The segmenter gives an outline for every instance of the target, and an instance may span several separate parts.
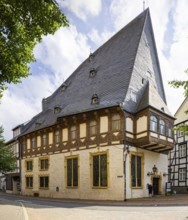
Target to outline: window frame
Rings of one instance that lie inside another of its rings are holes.
[[[33,160],[26,160],[25,163],[25,168],[26,172],[32,172],[33,170]],[[30,166],[31,166],[31,167],[30,168]],[[28,168],[29,168],[29,169],[28,170]]]
[[[34,149],[36,148],[36,137],[32,137],[31,140],[31,148]]]
[[[179,168],[179,173],[178,171],[179,176],[178,177],[179,181],[185,182],[186,180],[186,168]]]
[[[26,151],[27,149],[27,142],[25,138],[22,140],[22,142],[21,146],[23,151]]]
[[[55,141],[55,143],[60,143],[60,131],[58,130],[56,130],[54,135]]]
[[[159,122],[159,133],[164,136],[166,135],[165,128],[166,128],[166,124],[164,120],[162,119],[160,119]]]
[[[80,173],[79,168],[79,155],[72,155],[70,156],[66,156],[65,159],[65,184],[66,188],[78,188],[79,186],[79,171]],[[78,184],[74,185],[74,177],[75,179],[74,173],[75,175],[74,169],[74,165],[73,163],[76,158],[77,160],[77,183]],[[71,161],[71,183],[69,186],[68,183],[68,161]]]
[[[109,188],[110,184],[110,180],[109,175],[110,175],[109,170],[109,151],[107,151],[109,150],[95,153],[90,153],[90,164],[91,180],[91,188],[96,189],[105,189]],[[106,155],[106,186],[102,186],[101,183],[102,182],[101,179],[101,177],[102,179],[101,174],[100,159],[99,160],[99,164],[98,168],[99,166],[98,182],[99,183],[98,186],[95,186],[94,183],[94,167],[93,167],[94,165],[93,158],[97,156],[99,157],[99,158],[103,155]]]
[[[49,175],[39,175],[39,189],[49,189],[49,185],[50,181]],[[41,178],[44,178],[44,182],[44,186],[41,186]],[[46,179],[45,178],[49,179],[48,180],[46,185]]]
[[[178,129],[177,133],[178,131],[178,137],[180,137],[184,136],[184,132],[183,131],[179,131]]]
[[[92,120],[91,122],[90,120],[89,126],[89,130],[90,136],[96,136],[97,132],[97,124],[96,120]]]
[[[132,153],[130,156],[131,161],[130,172],[130,184],[131,188],[136,189],[142,189],[144,185],[144,155],[142,154],[136,154]],[[132,164],[132,159],[133,161],[132,157],[134,156],[135,158],[135,186],[133,186],[133,178],[132,169],[133,171]],[[139,179],[138,176],[138,156],[140,159],[140,178],[141,184],[138,184]]]
[[[45,146],[47,145],[47,134],[43,134],[42,137],[42,145]],[[45,137],[45,138],[44,139],[44,137]]]
[[[168,131],[168,137],[173,138],[173,129],[172,131],[173,126],[172,123],[169,122],[168,125],[168,129],[167,127]]]
[[[72,140],[76,140],[77,136],[77,129],[76,125],[72,125],[74,126],[71,126],[70,131],[70,139]]]
[[[45,157],[46,158],[39,158],[39,170],[41,171],[45,171],[49,170],[49,158]],[[47,160],[47,165],[46,163]]]
[[[28,189],[32,189],[33,187],[33,176],[25,176],[25,188]],[[27,180],[28,180],[28,181],[27,182]]]
[[[183,144],[179,144],[178,148],[179,154],[179,158],[185,158],[187,155],[187,144],[185,143],[181,143]]]
[[[117,114],[113,114],[112,119],[112,130],[113,132],[118,131],[120,131],[121,125],[121,119],[120,115],[116,113]]]
[[[152,114],[150,116],[150,131],[155,132],[157,133],[158,131],[158,117]],[[156,119],[156,121],[154,120],[152,119]]]

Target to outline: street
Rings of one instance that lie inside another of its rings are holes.
[[[12,195],[0,194],[0,220],[7,220],[11,219],[18,220],[97,220],[117,220],[115,219],[122,220],[152,220],[183,220],[188,219],[188,206],[141,206],[143,207],[133,206],[115,205],[112,203],[104,204],[95,202],[71,201],[47,199],[24,197],[14,196]]]

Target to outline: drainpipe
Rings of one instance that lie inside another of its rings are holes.
[[[19,158],[19,167],[20,181],[20,194],[22,194],[22,175],[21,162],[21,155],[22,157],[21,150],[22,150],[21,147],[20,140],[21,139],[17,138],[18,144]]]
[[[127,183],[126,178],[126,160],[129,153],[129,146],[130,145],[126,144],[126,134],[125,136],[126,128],[126,111],[124,109],[124,105],[125,103],[123,102],[119,104],[121,110],[122,110],[124,117],[124,138],[123,143],[124,141],[123,145],[124,144],[123,152],[124,164],[124,200],[126,200],[126,181]]]

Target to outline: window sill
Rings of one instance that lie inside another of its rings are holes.
[[[66,186],[66,189],[78,189],[80,187],[76,186]]]
[[[108,189],[109,187],[108,186],[104,187],[99,187],[101,186],[97,187],[94,187],[93,185],[92,189]]]

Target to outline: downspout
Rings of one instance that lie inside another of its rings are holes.
[[[126,178],[126,160],[129,153],[129,144],[126,144],[126,133],[125,135],[126,129],[126,112],[123,107],[124,107],[124,104],[126,103],[123,102],[119,104],[121,110],[122,110],[124,118],[124,138],[123,143],[124,145],[123,150],[123,154],[124,162],[123,160],[124,174],[124,201],[126,201],[126,181],[127,183]]]
[[[19,167],[20,181],[20,194],[22,194],[22,175],[21,162],[21,147],[20,140],[21,139],[17,138],[18,143],[19,157]]]

